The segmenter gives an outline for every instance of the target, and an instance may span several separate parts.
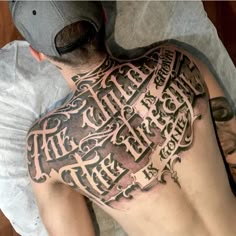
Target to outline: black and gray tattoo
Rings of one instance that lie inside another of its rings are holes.
[[[195,64],[185,55],[178,51],[163,47],[152,50],[140,59],[126,63],[118,61],[108,57],[101,67],[90,73],[72,77],[78,87],[72,99],[68,103],[42,119],[32,128],[28,136],[28,159],[29,171],[32,179],[37,182],[44,182],[54,174],[60,175],[61,180],[95,201],[113,207],[113,203],[126,199],[131,199],[135,197],[136,191],[146,191],[156,185],[165,183],[165,176],[169,175],[179,185],[178,176],[174,168],[176,163],[181,161],[181,153],[191,147],[194,136],[194,123],[202,117],[194,108],[197,102],[205,98],[205,86],[200,72]]]
[[[226,161],[229,166],[231,173],[236,183],[236,124],[235,115],[231,105],[225,97],[217,97],[212,99],[211,100],[211,107],[214,121],[215,121],[217,132],[221,147],[223,151],[224,155]]]

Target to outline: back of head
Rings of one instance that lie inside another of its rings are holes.
[[[78,64],[85,63],[91,55],[100,51],[103,47],[102,41],[103,33],[103,14],[100,2],[88,1],[11,1],[9,4],[13,19],[17,28],[34,49],[48,56],[54,60],[75,66]]]
[[[78,21],[66,27],[57,34],[55,40],[55,44],[57,49],[61,56],[53,56],[47,55],[49,59],[74,67],[85,64],[89,62],[91,58],[95,57],[98,53],[103,52],[104,48],[104,41],[103,39],[104,33],[102,28],[97,32],[92,24],[86,21]]]

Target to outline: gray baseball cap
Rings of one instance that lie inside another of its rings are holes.
[[[20,32],[33,48],[46,55],[53,56],[61,56],[55,44],[55,39],[58,33],[67,26],[76,22],[81,21],[87,21],[93,25],[96,31],[99,31],[103,23],[103,14],[101,6],[99,2],[89,1],[18,1],[9,1],[9,7],[12,14],[13,20],[16,26]]]

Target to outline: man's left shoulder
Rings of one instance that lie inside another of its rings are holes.
[[[188,58],[189,58],[189,60],[197,61],[196,56],[197,55],[195,55],[184,47],[182,47],[179,45],[169,43],[165,43],[157,46],[155,45],[149,48],[145,54],[142,56],[151,55],[159,55],[161,59],[167,58],[173,56],[177,54],[179,54]]]

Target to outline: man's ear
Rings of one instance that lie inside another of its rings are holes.
[[[41,62],[45,60],[46,58],[46,57],[43,53],[39,52],[30,46],[29,45],[29,49],[32,56],[39,62]]]

